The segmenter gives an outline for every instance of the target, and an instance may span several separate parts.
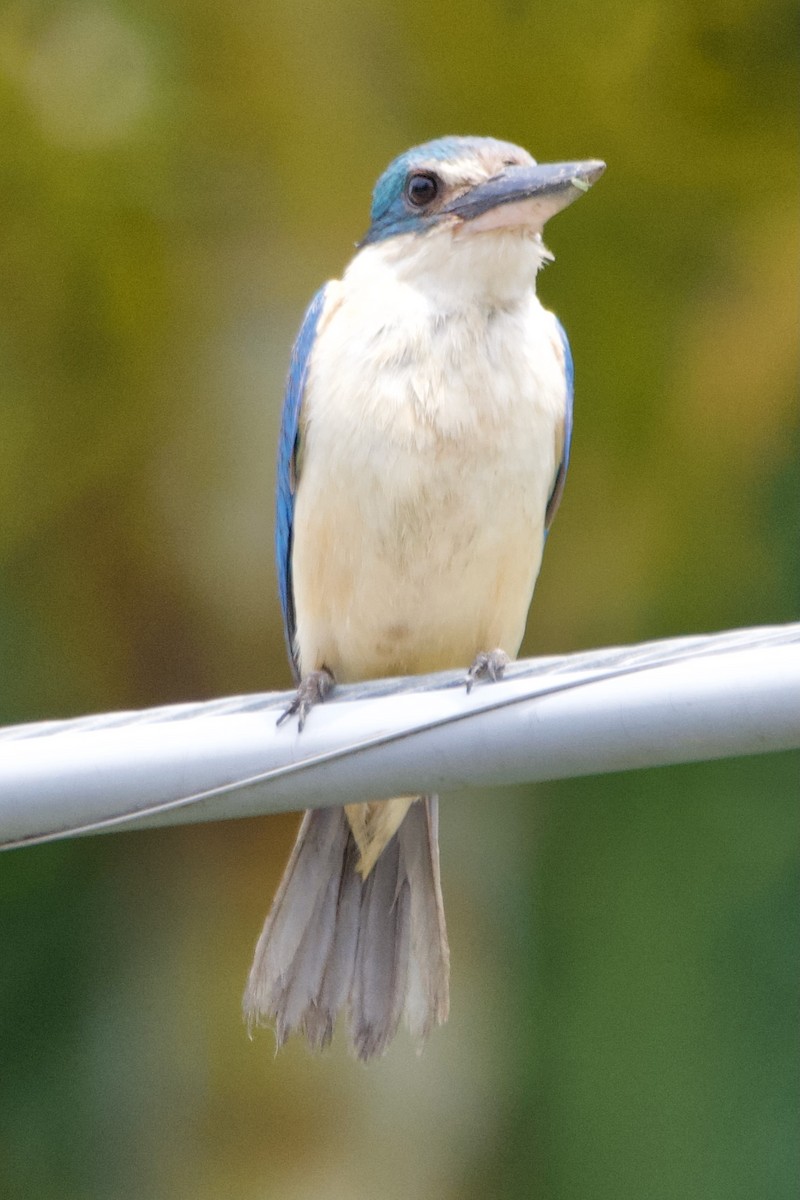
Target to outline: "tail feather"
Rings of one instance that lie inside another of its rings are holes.
[[[410,891],[411,910],[410,923],[412,938],[409,959],[409,981],[405,1008],[406,1018],[412,1036],[420,1040],[427,1038],[434,1024],[442,1024],[447,1020],[449,1012],[449,952],[441,888],[438,845],[438,802],[435,796],[423,805],[414,805],[398,833],[408,877],[412,884]]]
[[[396,1032],[404,1007],[408,974],[409,932],[409,881],[402,877],[398,839],[393,836],[363,886],[360,926],[355,970],[349,1005],[350,1034],[357,1054],[363,1060],[382,1053]]]
[[[428,796],[412,804],[406,817],[365,879],[358,871],[359,851],[343,809],[316,810],[305,813],[290,861],[258,943],[244,998],[244,1010],[249,1026],[273,1022],[279,1047],[294,1030],[304,1032],[314,1050],[329,1044],[338,1011],[347,1008],[350,1045],[359,1058],[366,1059],[384,1052],[404,1015],[414,1037],[425,1039],[434,1025],[447,1019],[449,958],[439,875],[437,798]]]
[[[303,1023],[306,1011],[313,1000],[320,992],[327,965],[330,960],[335,936],[336,914],[335,902],[338,882],[335,877],[331,876],[325,889],[320,892],[318,903],[312,911],[311,920],[302,937],[294,960],[286,976],[286,982],[276,1005],[276,1034],[279,1046],[284,1043],[289,1033]]]
[[[257,945],[244,1000],[244,1010],[250,1030],[266,1014],[274,1021],[278,1047],[282,1045],[319,988],[334,937],[336,921],[335,895],[341,864],[344,828],[338,810],[320,810],[305,813],[292,854]]]
[[[362,886],[356,867],[358,856],[357,847],[347,828],[343,830],[345,846],[340,876],[332,876],[338,885],[338,896],[331,906],[335,920],[335,929],[319,991],[311,995],[308,1007],[303,1018],[302,1029],[313,1049],[319,1050],[328,1045],[332,1037],[337,1014],[347,1001],[351,986],[358,940]]]

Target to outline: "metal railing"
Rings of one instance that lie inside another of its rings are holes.
[[[290,698],[287,692],[0,728],[0,847],[8,848],[99,831],[231,818],[408,794],[518,783],[800,748],[800,623],[676,639],[514,663],[499,683],[479,685],[467,696],[462,672],[343,686],[312,712],[301,735],[293,721],[277,729],[276,719]]]

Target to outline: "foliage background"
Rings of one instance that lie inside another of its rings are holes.
[[[588,3],[254,0],[219,6],[196,0],[8,0],[0,12],[0,720],[14,722],[288,686],[271,563],[273,449],[288,349],[306,302],[322,280],[340,272],[366,222],[370,186],[389,159],[410,144],[446,132],[492,133],[525,144],[543,160],[600,155],[610,164],[601,185],[547,230],[558,259],[539,285],[570,331],[578,372],[577,433],[568,487],[537,591],[525,651],[545,653],[796,618],[798,594],[797,227],[796,12],[787,0],[623,0]],[[293,818],[111,837],[20,852],[0,859],[0,1191],[7,1200],[95,1198],[542,1197],[548,1200],[785,1200],[797,1185],[798,755],[615,776],[443,801],[443,859],[454,964],[452,1018],[418,1059],[402,1036],[382,1063],[364,1070],[338,1046],[319,1062],[294,1044],[274,1060],[269,1035],[247,1042],[238,1002],[253,944],[293,837]]]

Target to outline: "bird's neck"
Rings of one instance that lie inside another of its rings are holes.
[[[420,303],[443,313],[475,308],[509,308],[528,299],[534,291],[537,271],[551,256],[538,236],[520,231],[501,230],[471,235],[444,228],[425,235],[414,234],[397,237],[365,247],[352,261],[344,277],[345,288],[378,297],[396,289],[408,289],[417,294]]]

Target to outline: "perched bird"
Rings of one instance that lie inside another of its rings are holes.
[[[296,716],[301,730],[310,710],[337,683],[468,666],[466,682],[497,678],[519,647],[548,529],[562,497],[572,426],[572,360],[564,330],[535,296],[536,273],[551,257],[540,237],[545,222],[589,188],[605,168],[598,160],[539,166],[524,149],[492,138],[446,137],[415,147],[394,160],[376,183],[369,229],[341,280],[330,281],[314,296],[293,349],[279,441],[276,553],[286,639],[299,690],[281,720]],[[407,797],[308,812],[257,946],[243,1002],[248,1024],[274,1023],[278,1045],[298,1029],[316,1049],[329,1043],[338,1011],[346,1008],[351,1049],[363,1060],[384,1052],[402,1017],[420,1041],[448,1015],[449,954],[440,886],[437,797]]]

